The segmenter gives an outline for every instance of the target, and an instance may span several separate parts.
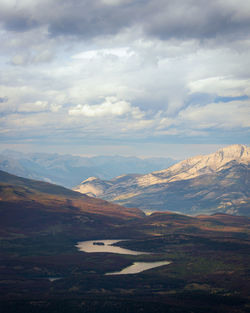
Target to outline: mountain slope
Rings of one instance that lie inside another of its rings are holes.
[[[77,234],[87,230],[86,223],[92,220],[92,222],[97,220],[102,221],[104,226],[107,219],[126,220],[140,217],[144,215],[139,209],[128,209],[112,203],[99,199],[91,198],[87,196],[60,186],[55,185],[48,183],[31,180],[19,177],[0,171],[0,234],[3,236],[12,234],[16,237],[16,234],[36,233],[38,230],[46,233],[55,232],[74,232]]]
[[[193,214],[222,212],[236,214],[250,215],[250,154],[250,148],[243,145],[233,145],[220,150],[215,153],[205,156],[197,156],[183,161],[165,170],[155,172],[145,175],[124,176],[115,178],[109,181],[102,181],[96,178],[89,179],[84,181],[78,186],[74,190],[121,204],[128,207],[136,207],[147,210],[175,211],[187,214]]]

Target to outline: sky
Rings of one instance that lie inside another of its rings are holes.
[[[52,152],[91,155],[114,154],[144,156],[170,156],[178,158],[215,151],[219,148],[232,144],[249,144],[250,132],[250,1],[242,0],[182,0],[176,1],[160,0],[0,0],[0,131],[1,149],[9,148],[23,151]]]

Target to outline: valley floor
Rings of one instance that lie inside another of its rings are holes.
[[[228,312],[243,313],[250,312],[250,286],[249,282],[250,264],[250,230],[250,222],[248,218],[223,215],[195,218],[174,214],[154,214],[148,217],[118,223],[111,221],[105,238],[127,238],[134,240],[124,241],[117,244],[125,248],[152,253],[145,255],[123,255],[108,253],[88,253],[80,252],[75,248],[76,241],[101,238],[105,237],[105,227],[100,236],[97,229],[84,229],[77,239],[74,234],[69,233],[39,234],[12,239],[3,237],[1,241],[0,268],[1,312],[8,313],[43,313],[89,312],[94,313],[133,312],[152,313],[156,312],[189,313],[217,313]],[[161,261],[170,260],[171,264],[133,275],[121,275],[105,276],[106,272],[118,271],[136,261]]]

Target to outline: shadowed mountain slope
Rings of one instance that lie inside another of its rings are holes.
[[[1,217],[0,222],[1,235],[13,235],[31,233],[39,230],[46,233],[66,231],[71,232],[78,232],[82,230],[86,231],[86,223],[98,220],[105,225],[105,220],[112,218],[120,220],[124,220],[136,218],[143,216],[143,212],[138,209],[127,209],[100,199],[95,199],[63,187],[47,183],[27,179],[19,177],[0,171],[0,213]]]

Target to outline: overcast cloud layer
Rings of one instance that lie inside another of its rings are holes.
[[[3,145],[44,146],[60,146],[60,152],[85,152],[89,146],[100,147],[99,155],[103,146],[107,145],[117,153],[128,147],[157,144],[202,144],[206,143],[223,145],[235,143],[249,144],[250,120],[250,1],[220,0],[206,1],[182,0],[177,1],[159,0],[42,0],[0,0],[0,33],[1,39],[0,54],[0,137]],[[142,149],[142,154],[153,154]]]

